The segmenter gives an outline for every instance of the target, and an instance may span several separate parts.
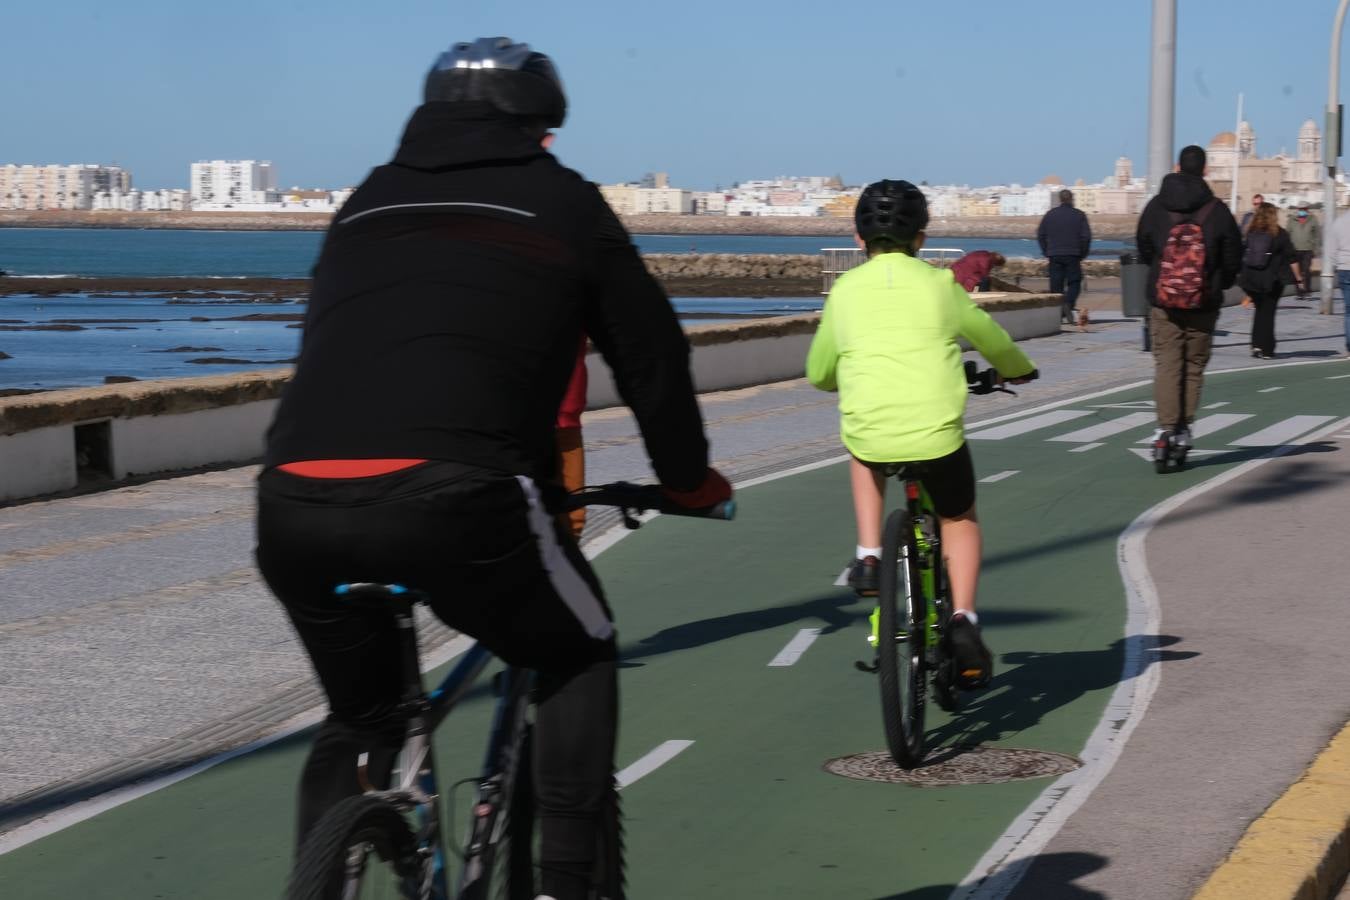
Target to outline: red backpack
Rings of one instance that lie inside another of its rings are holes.
[[[1212,199],[1199,209],[1193,218],[1174,212],[1169,213],[1173,222],[1162,249],[1160,270],[1156,290],[1157,305],[1165,308],[1184,309],[1197,309],[1204,304],[1206,281],[1206,252],[1202,224],[1218,200]]]

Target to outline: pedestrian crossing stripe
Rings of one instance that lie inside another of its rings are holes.
[[[1130,443],[1147,444],[1154,440],[1153,413],[1135,412],[1043,437],[1046,442],[1070,443],[1091,446],[1074,448],[1074,453],[1100,444],[1102,439],[1138,429],[1146,431]],[[1242,447],[1281,446],[1332,420],[1335,416],[1321,415],[1293,415],[1227,441],[1227,446]],[[997,441],[1054,428],[1099,413],[1089,410],[1061,409],[990,427],[979,428],[966,436],[969,440]],[[1192,438],[1204,438],[1255,418],[1257,414],[1225,412],[1201,416],[1191,426]]]

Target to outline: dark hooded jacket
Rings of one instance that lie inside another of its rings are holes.
[[[703,482],[708,451],[689,371],[689,345],[668,300],[595,185],[563,166],[515,123],[479,103],[427,103],[413,113],[393,162],[375,169],[334,217],[314,271],[300,354],[268,437],[265,464],[331,459],[436,459],[546,480],[555,471],[554,423],[585,333],[612,369],[620,394],[635,414],[657,477],[672,489],[691,490]]]
[[[1201,311],[1213,311],[1222,307],[1224,291],[1233,285],[1240,269],[1243,245],[1241,233],[1229,207],[1216,199],[1203,177],[1173,172],[1164,177],[1158,194],[1149,201],[1139,219],[1136,238],[1141,261],[1149,265],[1148,296],[1153,305],[1158,305],[1156,288],[1163,249],[1173,224],[1194,219],[1206,204],[1213,203],[1201,223],[1205,246],[1206,296]]]

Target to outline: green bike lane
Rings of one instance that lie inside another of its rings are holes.
[[[854,669],[853,660],[866,658],[866,605],[833,584],[854,542],[845,469],[833,464],[753,486],[741,492],[741,517],[733,524],[659,518],[606,550],[596,561],[618,618],[624,654],[620,767],[669,741],[693,741],[685,750],[625,789],[631,896],[945,898],[1050,780],[927,788],[848,780],[821,770],[828,759],[883,747],[875,679]],[[980,614],[999,665],[994,684],[950,717],[930,706],[930,739],[941,749],[977,744],[1079,753],[1101,716],[1124,664],[1124,593],[1117,567],[1117,539],[1136,516],[1168,497],[1269,451],[1267,446],[1232,447],[1229,441],[1301,415],[1340,419],[1350,413],[1341,365],[1330,363],[1211,375],[1204,400],[1219,414],[1248,417],[1196,442],[1200,450],[1217,450],[1183,473],[1160,477],[1133,452],[1148,426],[1125,429],[1090,448],[1049,438],[1136,413],[1150,393],[1142,387],[1056,407],[1081,413],[1071,421],[972,444],[979,477],[1015,472],[979,489],[986,540]],[[302,733],[0,856],[0,895],[28,898],[209,898],[278,896],[290,854],[294,786],[308,739]],[[489,703],[481,696],[450,718],[437,746],[445,780],[471,776],[479,762]],[[767,665],[803,627],[821,633],[792,666]],[[459,830],[469,796],[461,790],[451,811]]]

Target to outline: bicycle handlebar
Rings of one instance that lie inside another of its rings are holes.
[[[667,515],[728,520],[734,519],[736,505],[735,500],[729,500],[701,509],[693,509],[676,504],[667,498],[658,485],[642,485],[625,482],[616,482],[597,486],[589,486],[568,495],[565,502],[566,508],[570,510],[587,506],[602,505],[618,507],[625,512],[654,510]]]
[[[969,392],[978,395],[1000,392],[1016,395],[1016,392],[1011,390],[1004,386],[1004,380],[995,369],[991,368],[980,371],[975,360],[967,360],[964,364],[964,370]],[[1039,369],[1033,369],[1031,373],[1023,377],[1029,380],[1036,380],[1039,376]]]

